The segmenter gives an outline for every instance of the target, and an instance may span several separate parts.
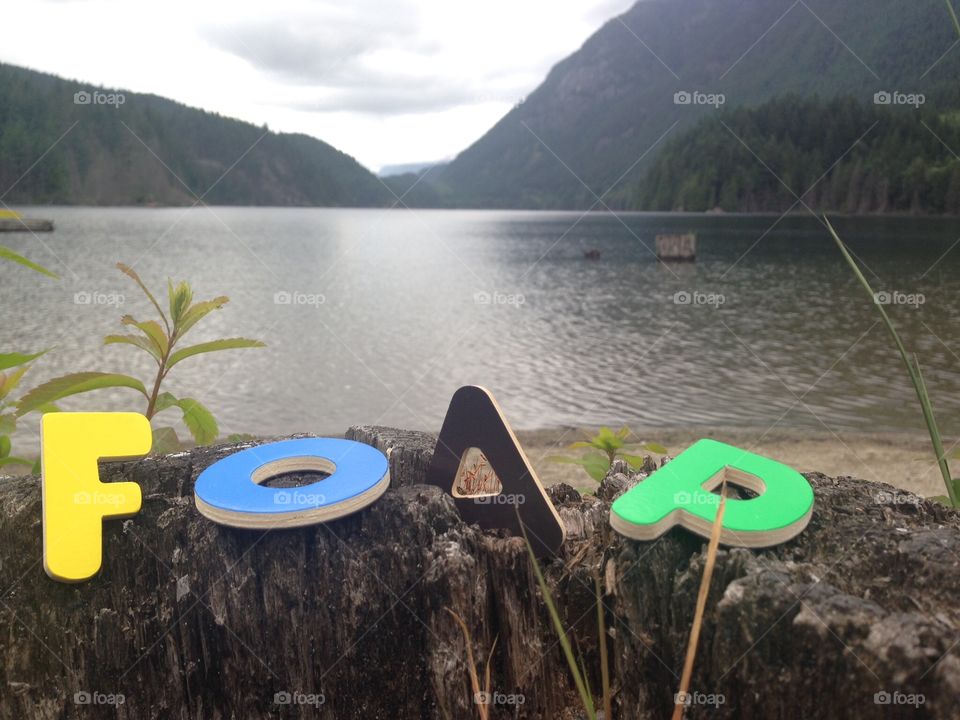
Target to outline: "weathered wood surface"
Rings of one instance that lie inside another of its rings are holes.
[[[2,479],[0,488],[0,719],[97,717],[179,719],[297,717],[387,719],[476,717],[466,673],[464,639],[444,608],[456,609],[473,631],[475,656],[483,659],[496,637],[492,688],[503,695],[523,694],[523,705],[496,705],[491,718],[576,718],[576,696],[520,541],[482,533],[461,521],[450,498],[436,488],[411,484],[428,461],[429,436],[358,427],[350,434],[390,448],[397,485],[370,509],[324,526],[264,533],[219,527],[200,516],[192,505],[192,484],[201,470],[236,445],[104,466],[104,479],[134,479],[144,487],[144,510],[131,520],[106,522],[104,571],[91,582],[69,586],[48,580],[41,565],[40,496],[37,478]],[[720,708],[692,706],[687,717],[792,718],[956,717],[960,692],[960,515],[882,485],[810,475],[818,499],[810,527],[794,541],[766,551],[722,550],[714,575],[692,690],[725,697]],[[678,529],[649,544],[620,539],[607,526],[609,500],[638,479],[612,473],[592,498],[561,485],[550,490],[569,533],[561,557],[545,565],[563,616],[599,688],[593,571],[602,573],[618,718],[669,718],[702,571],[704,542]],[[920,708],[875,704],[878,692],[924,694]],[[123,705],[76,705],[76,692],[125,695]],[[323,705],[277,705],[285,692],[302,699],[323,694]]]

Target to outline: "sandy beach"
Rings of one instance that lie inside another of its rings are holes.
[[[689,428],[645,432],[637,431],[631,440],[661,443],[675,456],[699,438],[713,438],[783,462],[802,472],[821,472],[831,476],[851,476],[862,479],[885,482],[923,496],[944,494],[942,479],[934,459],[929,437],[923,432],[867,433],[796,430],[775,430],[764,435],[764,429],[734,429]],[[566,482],[581,490],[595,487],[594,481],[578,466],[553,462],[547,459],[553,455],[570,455],[584,452],[567,450],[566,445],[586,437],[586,431],[574,428],[517,432],[518,437],[544,485]],[[948,452],[956,440],[947,436],[944,440]]]

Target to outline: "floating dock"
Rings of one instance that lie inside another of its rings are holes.
[[[685,234],[658,234],[655,239],[656,255],[658,259],[665,261],[675,261],[690,262],[695,260],[696,254],[696,235],[692,233]]]

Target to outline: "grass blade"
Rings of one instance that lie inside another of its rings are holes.
[[[602,589],[599,571],[595,569],[594,574],[595,591],[597,602],[597,614],[599,646],[601,669],[602,696],[604,719],[608,720],[612,719],[609,667],[607,652],[607,642],[604,607],[602,600]]]
[[[844,257],[857,279],[868,294],[879,313],[900,354],[919,400],[927,427],[951,505],[957,507],[957,502],[947,460],[944,454],[942,441],[929,398],[918,365],[914,365],[893,324],[882,305],[877,300],[874,291],[825,215],[824,220],[828,229]]]
[[[596,713],[593,702],[579,668],[551,594],[528,537],[524,523],[519,518],[518,512],[518,520],[533,567],[536,578],[563,651],[568,665],[589,720],[596,720]]]
[[[472,645],[472,637],[466,624],[458,614],[449,608],[443,609],[452,616],[458,624],[464,637],[468,656],[468,670],[471,682],[474,702],[478,709],[480,720],[488,720],[489,714],[489,705],[478,701],[482,698],[478,674],[473,654]],[[489,673],[489,658],[488,660],[488,675]]]
[[[675,703],[673,715],[673,720],[682,720],[685,705],[683,701],[688,692],[693,670],[699,636],[718,548],[726,502],[726,479],[720,489],[720,502],[712,528],[700,587],[697,600],[695,614],[691,630],[678,696],[681,702]]]

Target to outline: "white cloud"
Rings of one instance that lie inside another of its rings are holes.
[[[94,83],[156,94],[283,131],[307,133],[323,139],[375,169],[385,164],[430,160],[451,156],[471,143],[543,79],[551,66],[574,50],[608,18],[627,10],[633,0],[488,0],[482,4],[442,0],[367,0],[339,1],[273,0],[269,3],[171,1],[149,5],[111,0],[18,3],[5,9],[5,35],[0,60]]]

